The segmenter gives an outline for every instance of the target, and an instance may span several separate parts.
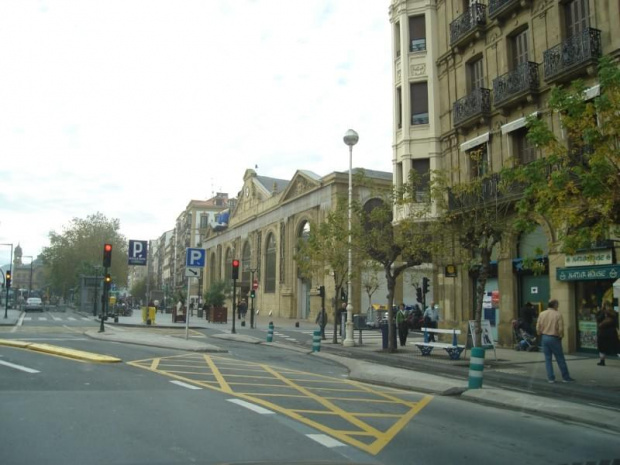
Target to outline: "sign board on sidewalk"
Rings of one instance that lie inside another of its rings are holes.
[[[204,268],[205,264],[206,251],[205,249],[191,248],[187,248],[186,251],[186,264],[185,262],[186,267]]]
[[[494,350],[496,361],[497,359],[496,349],[495,346],[495,342],[493,339],[491,329],[491,324],[489,320],[481,320],[481,327],[482,331],[481,338],[481,345],[483,348],[492,349]],[[475,320],[469,320],[468,335],[468,346],[471,340],[471,346],[476,347],[474,335],[475,333]]]
[[[128,259],[128,264],[131,265],[141,266],[145,266],[147,263],[148,241],[136,240],[129,240]]]

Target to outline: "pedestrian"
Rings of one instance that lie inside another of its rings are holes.
[[[617,330],[618,324],[618,316],[612,307],[609,301],[603,303],[602,309],[597,316],[598,329],[597,334],[597,344],[600,360],[596,365],[605,366],[605,359],[607,355],[612,356],[618,356],[620,353],[620,343]]]
[[[239,313],[239,317],[241,320],[241,318],[245,319],[246,318],[247,308],[247,303],[245,299],[242,299],[239,304],[239,309],[238,307]]]
[[[521,310],[521,323],[520,328],[527,332],[528,334],[532,335],[534,334],[532,324],[533,324],[533,320],[535,316],[535,311],[534,307],[532,303],[528,301],[525,305]]]
[[[405,307],[404,303],[401,303],[398,311],[396,316],[396,320],[400,342],[401,347],[405,346],[408,334],[407,316],[405,312]]]
[[[552,357],[554,357],[560,369],[563,380],[566,383],[574,381],[570,376],[563,352],[562,344],[562,340],[564,333],[564,325],[562,315],[558,312],[559,305],[558,300],[554,299],[548,302],[548,308],[539,315],[536,328],[538,334],[541,335],[541,343],[545,359],[545,365],[548,381],[551,384],[555,383],[555,376],[552,361]]]
[[[425,327],[430,328],[437,328],[439,320],[440,320],[438,307],[433,300],[431,303],[426,309],[424,313],[424,321]],[[433,332],[429,332],[429,342],[435,342],[435,336]]]

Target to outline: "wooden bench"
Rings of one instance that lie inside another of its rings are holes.
[[[461,354],[465,349],[465,345],[459,345],[457,342],[457,335],[461,334],[460,329],[443,329],[423,327],[421,329],[424,334],[424,342],[414,343],[421,352],[423,356],[431,355],[433,348],[443,348],[452,360],[459,360]],[[446,334],[453,334],[453,340],[452,344],[435,342],[429,342],[429,333]]]

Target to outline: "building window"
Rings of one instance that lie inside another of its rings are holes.
[[[225,273],[224,275],[226,280],[231,279],[232,279],[232,261],[233,257],[232,250],[231,248],[228,248],[226,252],[225,259]]]
[[[411,110],[412,114],[411,119],[411,125],[429,124],[428,101],[428,90],[426,81],[421,83],[413,83],[410,85],[411,99]]]
[[[398,21],[396,24],[395,22],[394,33],[394,45],[396,58],[400,57],[401,53],[400,23]]]
[[[246,242],[243,248],[243,252],[241,262],[241,280],[242,284],[250,283],[251,275],[251,250],[250,243]]]
[[[485,175],[489,172],[488,150],[488,146],[486,143],[477,146],[466,152],[470,163],[470,169],[471,179],[479,178]]]
[[[202,214],[200,218],[200,228],[204,228],[208,227],[208,223],[209,215],[207,214]]]
[[[566,32],[568,38],[579,34],[586,30],[590,25],[588,0],[573,0],[565,4],[564,8]]]
[[[484,84],[483,63],[482,57],[471,61],[467,65],[467,77],[468,89],[470,93],[477,89],[484,88]]]
[[[397,126],[399,129],[402,128],[402,115],[403,111],[402,106],[402,89],[401,87],[397,87],[396,91],[396,100],[397,98],[396,104],[397,116],[396,114],[397,122]]]
[[[276,252],[276,244],[274,234],[270,233],[267,239],[267,243],[265,257],[265,284],[264,289],[265,293],[275,293],[276,273],[276,261],[277,257]]]
[[[409,28],[410,50],[411,52],[424,51],[426,50],[426,38],[425,19],[424,15],[415,16],[409,17]]]
[[[513,135],[515,152],[517,162],[521,165],[529,164],[536,159],[536,148],[534,144],[528,140],[527,135],[527,128],[521,128],[521,129],[514,131]]]
[[[512,63],[513,69],[517,69],[519,65],[529,62],[528,37],[528,29],[526,29],[512,36],[510,39],[512,55]]]
[[[418,203],[428,202],[430,198],[429,186],[430,176],[430,160],[426,158],[424,159],[416,159],[412,160],[412,171],[411,180],[413,185],[412,200]]]

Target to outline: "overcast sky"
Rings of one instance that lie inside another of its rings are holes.
[[[311,170],[320,175],[348,170],[348,149],[341,139],[348,128],[356,129],[361,139],[353,149],[354,167],[391,171],[392,143],[391,45],[387,0],[0,0],[0,243],[21,244],[24,255],[37,255],[48,244],[49,231],[62,232],[74,217],[83,218],[98,211],[121,222],[121,231],[128,239],[151,240],[174,227],[175,221],[191,199],[208,199],[216,192],[226,192],[233,198],[241,188],[244,171],[257,165],[259,175],[288,179],[299,169]],[[0,246],[0,264],[8,263],[9,247]]]

